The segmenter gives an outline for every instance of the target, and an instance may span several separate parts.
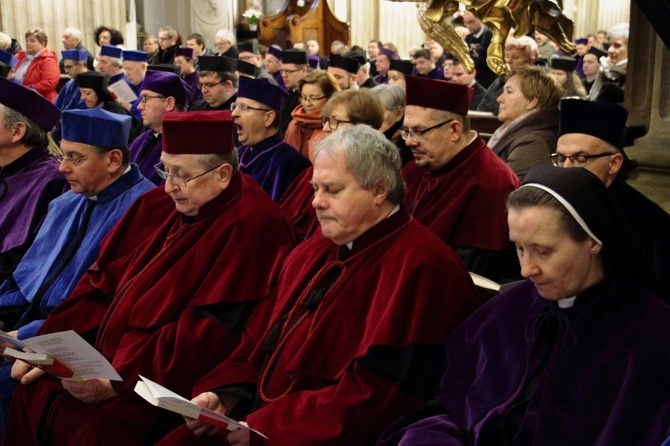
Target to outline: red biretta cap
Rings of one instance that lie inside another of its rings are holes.
[[[474,92],[472,88],[456,83],[440,80],[424,78],[416,76],[406,76],[406,105],[412,105],[442,110],[458,114],[463,116],[467,115]]]
[[[169,112],[164,115],[162,123],[162,130],[163,138],[162,149],[165,153],[174,154],[223,154],[235,149],[233,133],[233,121],[230,110],[217,111]]]

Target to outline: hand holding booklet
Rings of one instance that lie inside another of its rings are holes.
[[[82,381],[90,379],[107,379],[121,381],[122,379],[103,355],[71,329],[70,331],[52,333],[23,340],[19,340],[0,330],[0,340],[12,345],[16,348],[5,348],[2,355],[21,360],[42,369],[51,374],[62,379],[73,381]]]
[[[186,417],[195,419],[232,431],[240,429],[247,429],[267,439],[265,435],[237,421],[206,408],[197,405],[183,397],[160,385],[140,375],[140,379],[137,383],[134,390],[144,399],[155,406],[166,409]]]

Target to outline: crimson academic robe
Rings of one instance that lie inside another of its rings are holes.
[[[132,392],[139,373],[181,394],[189,395],[197,379],[225,359],[237,345],[247,317],[257,303],[268,295],[281,265],[293,244],[290,224],[283,219],[279,209],[256,183],[244,174],[236,174],[225,191],[199,209],[197,217],[187,217],[175,210],[174,201],[159,187],[140,197],[103,241],[99,258],[66,300],[51,313],[42,328],[43,333],[73,329],[91,342],[112,364],[124,380],[112,384],[121,395],[97,404],[85,404],[63,392],[60,381],[44,376],[32,384],[18,388],[11,405],[6,437],[8,444],[32,445],[47,432],[54,445],[92,444],[136,445],[152,441],[153,430],[170,413],[149,405]]]
[[[294,180],[282,196],[278,203],[285,216],[293,223],[298,235],[301,240],[310,236],[315,232],[318,226],[318,221],[316,217],[316,212],[312,205],[314,194],[314,188],[310,182],[313,174],[313,166],[310,166],[301,172]]]
[[[35,147],[11,163],[0,168],[0,281],[5,280],[14,269],[31,244],[47,212],[49,202],[67,190],[67,183],[63,175],[58,171],[59,163],[44,147]]]
[[[277,133],[251,147],[245,146],[238,147],[240,170],[253,178],[267,193],[273,200],[278,201],[297,176],[311,165],[310,161],[293,147],[285,142],[281,134]]]
[[[659,445],[665,437],[670,421],[670,358],[667,353],[670,342],[670,306],[647,290],[625,279],[607,277],[604,281],[577,296],[573,307],[564,309],[540,297],[530,280],[495,297],[474,314],[450,336],[446,344],[448,367],[436,396],[442,406],[438,412],[404,428],[402,420],[386,433],[378,444],[407,446],[426,445],[526,445],[549,446],[578,445],[608,446]]]
[[[417,166],[415,162],[409,162],[402,170],[408,189],[405,201],[413,216],[447,244],[458,252],[470,270],[495,280],[500,280],[501,262],[506,263],[509,259],[514,260],[508,233],[506,203],[508,195],[519,186],[519,180],[512,170],[491,151],[481,137],[476,136],[474,140],[439,170],[430,172]],[[501,252],[502,260],[495,254],[493,259],[484,253]],[[518,272],[518,268],[513,266],[512,271]]]
[[[437,382],[435,375],[442,370],[443,350],[440,344],[476,307],[475,292],[470,278],[455,254],[408,214],[404,207],[355,240],[350,254],[346,246],[339,247],[318,232],[298,246],[285,262],[278,284],[277,300],[265,338],[254,351],[246,369],[233,361],[225,362],[203,379],[195,389],[195,393],[245,383],[258,385],[263,403],[246,417],[249,425],[268,436],[267,445],[369,445],[398,416],[424,401]],[[216,444],[225,433],[216,439],[199,441],[186,428],[180,428],[159,444]]]

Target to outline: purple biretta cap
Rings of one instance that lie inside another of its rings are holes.
[[[68,110],[63,112],[62,117],[62,137],[64,140],[97,146],[111,148],[118,148],[127,147],[132,118],[127,115],[122,115],[106,111],[101,108],[95,107],[96,108],[81,110]]]
[[[271,46],[267,48],[267,52],[281,61],[282,59],[282,55],[283,51],[282,50],[279,46],[275,45],[271,45]]]
[[[59,121],[61,116],[61,112],[55,105],[31,88],[27,88],[19,84],[0,77],[0,103],[13,110],[20,113],[37,124],[46,131],[51,131]]]
[[[161,71],[156,71],[149,69],[147,72],[142,84],[142,90],[147,90],[166,97],[174,97],[175,101],[180,104],[185,106],[188,105],[188,93],[184,82],[177,74]]]
[[[238,98],[248,98],[270,107],[276,110],[282,110],[284,104],[287,99],[287,93],[281,87],[269,83],[267,79],[254,79],[246,77],[240,77],[239,82],[239,86],[237,94]]]

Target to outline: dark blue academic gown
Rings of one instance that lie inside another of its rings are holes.
[[[162,185],[164,181],[155,170],[154,166],[159,163],[162,150],[162,134],[155,135],[154,131],[150,129],[144,132],[131,143],[129,150],[130,150],[131,162],[138,164],[139,168],[141,174],[156,185]]]
[[[0,285],[0,308],[19,306],[27,309],[18,324],[18,339],[24,339],[34,336],[48,314],[69,295],[82,276],[98,257],[100,242],[107,234],[134,201],[145,192],[154,188],[154,184],[142,177],[136,164],[131,169],[95,197],[96,201],[70,191],[52,201],[46,218],[35,240],[11,276]],[[9,376],[11,364],[2,362],[0,366],[0,421],[4,421],[13,392],[18,382]],[[40,299],[39,309],[34,309],[30,306],[36,299]]]
[[[241,171],[249,175],[271,196],[274,201],[278,201],[299,173],[311,165],[308,159],[301,154],[294,148],[285,142],[278,132],[276,134],[257,144],[252,148],[242,146],[238,148]]]
[[[87,108],[81,97],[79,86],[75,79],[71,79],[64,85],[56,99],[55,104],[61,111],[76,109],[85,109]]]

